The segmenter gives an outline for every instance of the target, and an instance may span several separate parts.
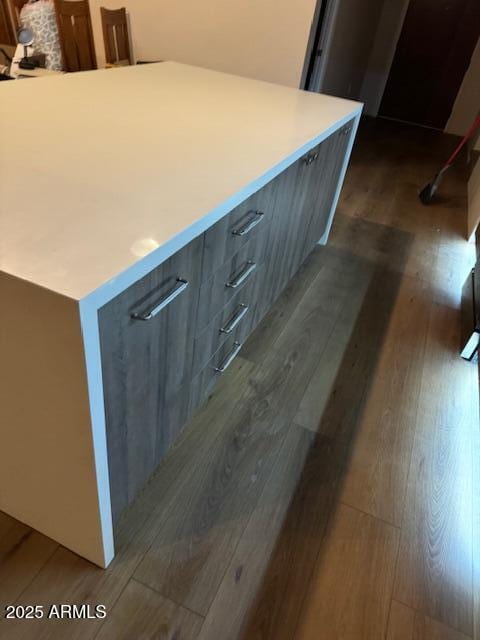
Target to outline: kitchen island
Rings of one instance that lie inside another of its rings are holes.
[[[174,63],[165,63],[68,75],[34,82],[2,83],[0,95],[0,508],[104,568],[114,557],[115,524],[158,465],[250,335],[317,243],[327,241],[361,112],[360,104]]]

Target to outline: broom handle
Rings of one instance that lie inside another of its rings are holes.
[[[480,115],[477,117],[464,137],[452,154],[445,166],[446,167],[451,166],[467,142],[473,135],[480,126]]]

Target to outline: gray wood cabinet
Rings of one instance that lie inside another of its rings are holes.
[[[223,264],[234,256],[244,245],[248,243],[267,227],[271,228],[272,218],[275,201],[275,181],[272,181],[236,208],[212,227],[205,232],[204,252],[202,270],[202,280],[208,279]]]
[[[304,219],[308,220],[308,225],[302,257],[302,261],[325,234],[328,222],[329,216],[338,186],[340,174],[343,164],[343,160],[348,147],[353,127],[353,123],[349,123],[324,141],[313,154],[312,163],[313,167],[310,182],[304,191],[305,197],[303,208]]]
[[[269,253],[266,280],[270,283],[264,299],[267,310],[278,297],[315,246],[325,234],[337,189],[341,170],[353,127],[352,123],[348,123],[295,163],[276,179],[274,214],[276,222],[274,248]]]
[[[264,287],[264,279],[265,267],[262,263],[255,271],[245,286],[238,291],[233,297],[198,335],[195,340],[193,371],[194,375],[202,369],[210,358],[234,332],[240,340],[244,341],[257,321],[257,306],[259,298],[259,289]]]
[[[113,519],[135,496],[158,464],[181,426],[189,400],[178,389],[187,389],[192,367],[203,243],[201,236],[195,240],[154,271],[125,291],[100,310],[99,319],[104,389],[106,401],[106,417]]]
[[[330,217],[353,125],[347,124],[299,160],[154,271],[103,307],[99,313],[111,495],[114,521],[132,500],[162,459],[196,407],[202,402],[239,352],[244,341],[278,297],[318,241],[324,236]]]
[[[221,265],[211,277],[202,283],[197,318],[197,330],[201,331],[223,307],[233,299],[254,277],[263,265],[270,240],[270,229],[264,228],[239,250],[236,254]]]

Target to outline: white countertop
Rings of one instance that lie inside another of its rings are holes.
[[[145,273],[154,260],[158,263],[204,230],[360,110],[357,103],[174,63],[164,63],[74,74],[57,77],[0,83],[0,270],[78,300],[101,287],[110,287],[119,274],[142,262]]]

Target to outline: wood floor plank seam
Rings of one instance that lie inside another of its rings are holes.
[[[258,509],[252,510],[245,529],[223,577],[206,618],[206,632],[200,634],[201,640],[227,637],[221,623],[219,630],[215,615],[222,620],[221,612],[229,608],[229,594],[240,603],[240,609],[246,611],[241,622],[233,609],[228,638],[237,639],[243,636],[245,624],[255,603],[256,593],[252,591],[245,601],[245,585],[252,581],[257,584],[262,585],[276,548],[277,537],[272,538],[270,543],[264,544],[270,530],[282,530],[284,526],[295,495],[297,484],[290,484],[293,468],[295,476],[303,471],[306,460],[300,459],[300,465],[292,451],[299,449],[302,442],[309,442],[305,453],[307,457],[313,441],[313,436],[311,432],[292,422],[287,429],[275,463],[272,467],[258,500]],[[290,486],[291,494],[287,494],[288,502],[283,499],[284,493],[277,488],[285,488]],[[259,539],[252,535],[252,531],[259,535]],[[256,556],[258,548],[262,555]]]
[[[472,637],[472,635],[466,632],[466,630],[458,627],[444,620],[439,620],[432,611],[413,606],[412,603],[407,603],[400,597],[398,595],[396,587],[396,580],[394,592],[395,596],[392,598],[401,604],[410,608],[417,612],[427,616],[433,620],[459,633]],[[414,460],[414,449],[413,447],[409,471],[409,478],[407,486],[410,481],[410,474]],[[436,429],[448,429],[450,425],[446,424],[438,424]],[[415,435],[414,448],[418,437],[420,439],[424,438],[423,434],[417,433]],[[404,508],[404,518],[408,517],[406,513],[407,505],[405,501]],[[404,528],[402,523],[401,531],[401,535],[404,536]],[[402,542],[401,540],[398,553],[400,554],[400,550]],[[474,586],[473,575],[472,576],[472,587]]]
[[[388,615],[387,617],[384,636],[385,640],[386,640],[389,632],[389,627],[392,608],[392,604],[394,599],[395,579],[400,550],[401,530],[399,532],[399,537],[393,569],[393,578],[391,586],[390,598]]]
[[[296,619],[292,625],[293,631],[289,640],[296,640],[302,618],[302,614],[306,604],[310,585],[312,582],[314,575],[314,568],[317,562],[321,552],[322,541],[325,540],[330,524],[333,512],[333,503],[329,509],[326,518],[325,530],[322,535],[320,544],[318,546],[313,558],[312,567],[304,588],[303,593],[300,599]],[[284,596],[287,589],[287,585],[285,585],[284,592]],[[241,640],[251,640],[248,638],[241,638]],[[266,638],[265,640],[271,640]]]
[[[140,580],[136,575],[139,568],[155,544],[158,536],[153,536],[150,544],[146,546],[143,554],[138,561],[131,573],[130,579],[134,579],[144,586],[153,590],[164,598],[169,599],[177,605],[189,610],[196,615],[200,615],[204,617],[201,613],[191,610],[185,604],[177,602],[172,598],[170,593],[166,594],[162,592],[162,590],[155,589],[150,585],[148,585]],[[246,386],[233,406],[232,405],[226,419],[235,413],[236,408],[247,395],[249,392],[248,386]],[[260,369],[260,365],[249,360],[247,361],[254,366],[254,370]],[[243,357],[242,355],[242,360],[247,360]]]
[[[356,607],[351,607],[353,603],[349,598],[349,586],[354,589],[354,585],[349,585],[345,566],[340,569],[342,576],[347,582],[335,585],[334,590],[335,595],[341,594],[342,600],[340,612],[332,614],[332,609],[338,606],[336,597],[334,603],[331,595],[324,592],[332,587],[331,580],[336,579],[337,565],[333,564],[328,551],[338,560],[337,555],[347,555],[352,563],[355,574],[360,570],[366,583],[362,586],[373,588],[369,581],[369,572],[370,562],[376,557],[373,550],[368,551],[369,545],[365,538],[365,534],[370,535],[373,528],[383,544],[381,557],[376,559],[388,577],[390,595],[386,597],[388,608],[381,628],[375,627],[366,615],[367,629],[362,626],[358,629],[358,639],[367,640],[371,637],[382,638],[386,629],[394,581],[394,562],[388,562],[390,553],[399,547],[399,530],[369,515],[336,502],[335,516],[332,530],[329,525],[325,532],[328,542],[327,549],[322,549],[323,556],[317,558],[310,582],[312,587],[307,594],[296,631],[293,640],[309,640],[320,637],[316,634],[321,627],[327,635],[324,637],[353,638],[352,629],[342,618],[353,615],[359,623],[366,614],[365,608],[369,602],[372,609],[372,601],[368,592],[364,601],[356,595]],[[380,617],[374,623],[378,625],[381,619],[381,604],[378,599],[381,592],[382,580],[378,581],[373,615]],[[351,542],[354,531],[347,528],[353,526],[351,519],[354,514],[359,514],[355,525],[363,528],[363,535]],[[346,521],[347,535],[342,544],[332,536],[337,527],[344,527]],[[332,629],[331,614],[342,630],[339,635],[333,635],[338,628]],[[315,589],[314,578],[320,581],[320,593]],[[359,566],[355,566],[355,557],[363,556]],[[329,606],[323,604],[323,600],[330,597]],[[336,619],[336,615],[341,616],[342,623]],[[366,635],[368,630],[375,633]],[[326,583],[323,576],[331,576],[326,578]],[[322,623],[328,625],[323,628]]]
[[[413,462],[413,457],[415,442],[417,431],[418,416],[419,412],[421,391],[420,390],[416,399],[413,419],[416,426],[413,435],[408,456],[409,460],[408,465],[408,469],[403,490],[402,507],[400,522],[403,523],[405,515],[407,491],[410,478],[411,469]],[[422,350],[423,354],[425,353],[428,335],[426,331],[423,340]],[[400,524],[398,529],[402,530],[402,524]],[[395,568],[395,574],[396,572],[396,566]]]
[[[401,530],[401,526],[389,521],[374,514],[358,507],[350,503],[344,499],[340,499],[337,504],[342,504],[352,509],[377,520],[382,523],[396,529],[400,532]]]
[[[292,311],[289,315],[288,319],[284,323],[284,327],[272,343],[271,347],[275,352],[280,353],[277,344],[288,329],[288,323],[292,318],[296,310],[300,304],[304,299],[309,297],[310,292],[320,278],[321,276],[321,268],[305,291],[297,305]],[[329,335],[333,334],[334,328],[333,326],[329,334]]]
[[[335,333],[336,325],[334,325],[329,333],[328,338],[326,341],[325,346],[319,358],[319,362],[321,361],[321,357],[325,354],[326,350],[328,347],[328,343],[334,334]],[[298,412],[301,405],[305,397],[309,390],[309,385],[305,385],[305,391],[297,406],[295,416],[298,425],[301,426],[298,420]],[[348,300],[345,300],[340,310],[337,319],[338,323],[338,318],[342,317],[342,313],[348,308],[349,302]],[[359,399],[359,406],[363,408],[364,401],[367,393],[367,389],[365,387]],[[315,374],[314,370],[311,377]]]
[[[132,577],[130,577],[129,582],[133,582],[137,583],[150,591],[159,595],[166,600],[169,601],[176,606],[183,609],[196,616],[205,619],[205,616],[193,610],[187,606],[183,604],[176,601],[170,597],[167,597],[154,588],[135,577],[134,578],[132,573]]]
[[[387,620],[384,637],[385,640],[388,640],[389,631],[391,615],[392,611],[392,605],[394,600],[395,580],[397,573],[397,568],[399,559],[401,543],[401,538],[402,532],[400,527],[399,541],[396,554],[393,571],[392,592],[391,590],[389,610]],[[413,448],[413,442],[412,445]]]
[[[297,638],[302,618],[303,612],[306,606],[310,585],[312,584],[314,576],[314,569],[319,559],[322,549],[322,545],[328,534],[333,518],[335,505],[332,500],[326,519],[326,522],[324,531],[314,559],[313,565],[310,574],[307,585],[302,596],[297,618],[291,640],[296,640]],[[269,638],[264,640],[270,640]]]
[[[392,606],[394,600],[395,582],[400,553],[401,543],[401,538],[403,534],[402,527],[400,525],[400,537],[395,561],[394,572],[394,579],[392,585],[392,591],[390,601],[390,606],[387,624],[385,632],[385,640],[388,640],[389,629]],[[416,432],[416,428],[415,428],[410,449],[408,468],[404,490],[401,523],[405,517],[407,489],[410,478],[411,467],[413,463],[413,451],[415,443]],[[417,425],[417,421],[418,415],[420,398],[418,396],[415,411],[415,425]],[[423,342],[423,353],[425,353],[428,333],[426,331]]]
[[[416,436],[418,423],[418,417],[420,409],[421,382],[421,378],[423,374],[423,370],[420,376],[420,387],[418,395],[416,399],[416,404],[413,416],[415,427],[411,444],[409,454],[408,470],[407,471],[403,494],[403,499],[401,520],[402,524],[405,516],[407,492],[413,461],[413,456]],[[428,338],[428,329],[423,338],[422,350],[423,358],[424,360],[425,356]]]
[[[150,640],[162,638],[190,640],[196,640],[203,624],[204,619],[160,595],[156,591],[130,578],[121,598],[112,610],[96,637],[103,640],[131,640],[135,638]]]
[[[336,504],[334,500],[332,500],[329,506],[328,512],[326,517],[326,521],[322,536],[320,541],[312,563],[312,568],[301,600],[296,621],[294,625],[294,630],[290,640],[296,640],[302,619],[302,614],[306,605],[310,586],[314,578],[314,568],[317,564],[322,550],[323,543],[329,533],[332,524],[332,520]],[[310,431],[295,421],[291,424],[296,427],[305,431]],[[327,436],[321,436],[327,440],[332,440]],[[247,637],[241,640],[249,640]]]
[[[132,577],[130,576],[125,582],[122,589],[120,589],[117,598],[115,598],[111,605],[110,610],[113,610],[116,606],[120,599],[124,593]],[[107,614],[105,618],[99,626],[98,630],[95,633],[92,640],[96,640],[107,622],[109,613],[107,610]]]
[[[315,529],[308,529],[307,536],[310,544],[302,550],[308,554],[308,561],[305,567],[305,559],[301,557],[285,558],[284,553],[289,554],[293,546],[296,554],[296,541],[290,530],[293,524],[289,521],[291,510],[287,511],[282,532],[276,541],[265,577],[268,585],[272,557],[274,561],[273,577],[275,596],[273,603],[267,587],[267,594],[264,593],[264,583],[256,595],[256,603],[246,621],[246,625],[240,637],[244,640],[263,637],[267,640],[279,637],[283,640],[294,640],[301,618],[302,612],[316,563],[329,528],[335,502],[330,494],[325,506],[321,491],[318,496],[322,502],[322,519],[319,524],[314,514]],[[293,526],[301,528],[308,525],[309,514],[306,519],[301,514],[305,509],[301,507],[298,515],[298,502],[305,504],[305,489],[308,493],[311,482],[307,481],[307,485],[300,480],[295,491],[291,507],[296,518]],[[315,451],[317,443],[323,443],[321,449],[326,445],[331,446],[331,439],[323,434],[315,434],[294,421],[292,425],[302,433],[310,436],[313,446],[309,448]],[[257,615],[258,607],[262,608],[264,599],[267,600],[267,616],[273,617],[273,629],[270,623],[267,637],[262,618],[264,614]],[[297,565],[301,567],[301,585],[296,584],[298,577],[295,573]],[[311,538],[320,523],[321,537],[317,540]],[[277,575],[275,568],[280,561],[280,569],[285,575],[285,579]],[[293,619],[291,611],[292,588],[294,592],[293,598],[295,602]],[[287,548],[281,547],[282,537],[287,539]],[[275,562],[279,544],[281,550],[280,559]],[[288,567],[294,567],[293,577]],[[311,467],[308,462],[304,462],[304,467]],[[300,498],[298,501],[298,491],[300,487]],[[280,621],[278,617],[278,609],[280,609]],[[256,628],[260,621],[261,629]],[[258,602],[259,592],[262,596]],[[312,504],[310,510],[315,511]],[[254,621],[252,627],[252,614]]]
[[[459,334],[458,313],[441,304],[435,304],[430,311],[426,357],[423,364],[421,390],[428,403],[417,411],[414,445],[409,470],[408,491],[402,524],[401,556],[403,561],[398,565],[395,586],[395,599],[404,604],[418,610],[456,631],[470,636],[473,631],[473,541],[470,536],[465,550],[460,525],[454,521],[462,512],[457,500],[451,503],[468,482],[473,489],[472,430],[479,404],[469,397],[461,395],[459,389],[445,381],[453,375],[473,394],[472,376],[467,364],[455,356]],[[443,470],[440,501],[432,514],[432,501],[438,502],[439,475],[448,460],[455,466]],[[467,455],[466,476],[459,471],[465,464],[458,459],[462,452]],[[456,402],[445,403],[449,394]],[[435,400],[432,411],[430,405],[432,396]],[[449,506],[454,512],[444,512]],[[416,532],[420,526],[421,536]],[[438,509],[443,506],[443,513]]]
[[[451,630],[452,631],[463,635],[474,640],[473,635],[461,630],[438,619],[426,612],[402,601],[402,600],[395,596],[391,598],[392,603],[396,602],[419,614],[427,617],[433,621]]]
[[[239,535],[236,543],[232,549],[230,556],[229,561],[225,563],[225,569],[221,577],[218,581],[218,587],[213,595],[209,609],[209,612],[212,607],[222,586],[224,580],[229,570],[231,561],[232,561],[246,531],[250,522],[254,516],[254,508],[246,520],[246,521],[241,534]],[[269,473],[266,478],[264,485],[258,497],[257,504],[259,504],[264,493],[267,485],[275,470],[276,464],[281,453],[282,445],[285,441],[286,436],[288,429],[286,429],[282,437],[280,446],[278,446],[278,450]],[[192,611],[193,613],[197,613],[197,615],[201,615],[204,620],[208,616],[208,611],[205,615]],[[188,608],[181,604],[184,608]]]
[[[274,368],[275,375],[271,375],[272,364],[278,357],[272,353],[270,356],[269,361],[255,366],[249,377],[250,382],[254,378],[259,385],[258,387],[254,384],[247,385],[234,406],[232,407],[229,415],[235,414],[235,418],[232,421],[232,425],[237,425],[230,434],[226,434],[228,443],[242,423],[238,420],[243,417],[248,421],[244,424],[254,425],[259,416],[255,416],[256,411],[255,406],[260,407],[265,394],[268,398],[278,385],[277,374]],[[266,484],[266,479],[274,466],[279,454],[288,429],[289,424],[285,424],[279,431],[275,430],[276,441],[271,454],[265,451],[267,457],[272,456],[268,461],[269,467],[266,477],[262,477],[262,482]],[[279,360],[282,364],[279,371],[281,372],[280,381],[282,385],[294,375],[294,380],[299,372],[299,367],[298,362],[294,362],[293,369],[288,354]],[[229,552],[228,563],[224,557],[225,565],[221,573],[216,575],[215,579],[223,578],[235,551],[247,526],[247,521],[242,521],[241,526],[235,534],[238,536]],[[158,542],[161,534],[159,533],[153,543],[145,554],[139,570],[145,574],[145,570],[150,573],[150,577],[156,580],[159,575],[155,576],[151,573],[148,559],[150,552]],[[170,592],[167,592],[171,585],[169,578],[164,583],[162,578],[160,582],[166,590],[156,588],[155,590],[163,596],[177,602]],[[207,609],[197,613],[202,615],[206,615],[213,602],[214,596],[218,590],[218,586],[221,582],[221,579],[208,595],[209,604]],[[268,436],[270,429],[262,426],[256,437],[262,432],[264,438],[271,438],[272,433]],[[269,410],[274,412],[270,419],[274,421],[279,410],[275,405]],[[193,597],[193,599],[198,601],[198,587],[196,594],[189,593],[184,596],[187,598]],[[212,478],[210,472],[202,479],[210,485]],[[222,450],[225,443],[223,435],[219,440]],[[261,494],[261,488],[259,493],[254,500],[257,505]],[[251,431],[249,439],[253,439],[255,431]],[[196,613],[196,608],[190,605],[190,609]],[[201,601],[205,602],[206,594],[201,597]],[[138,569],[133,573],[138,579]],[[220,419],[225,425],[225,416]],[[172,562],[171,556],[166,562]],[[154,550],[152,559],[156,558]],[[244,458],[240,455],[239,462]],[[181,606],[186,606],[182,600]],[[271,443],[268,447],[268,450],[272,447]],[[249,506],[253,509],[253,504]],[[287,377],[284,381],[285,374]],[[167,569],[164,570],[168,573]]]
[[[43,569],[53,557],[58,550],[61,545],[57,545],[52,551],[50,555],[46,558],[44,563],[39,567],[35,574],[28,582],[19,594],[15,600],[15,604],[19,603],[24,594],[32,584]]]

